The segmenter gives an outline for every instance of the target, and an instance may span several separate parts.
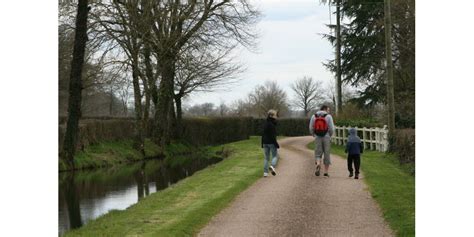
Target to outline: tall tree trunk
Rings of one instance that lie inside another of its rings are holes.
[[[174,139],[178,139],[179,137],[179,133],[177,125],[177,118],[176,114],[175,107],[174,99],[172,99],[170,102],[170,109],[169,113],[171,124],[171,138]],[[174,92],[173,94],[173,96],[172,98],[174,98]]]
[[[170,143],[171,135],[171,129],[170,110],[170,106],[173,101],[174,88],[175,61],[172,53],[168,53],[168,55],[164,55],[162,60],[159,61],[161,73],[161,78],[160,85],[158,93],[158,97],[157,106],[155,109],[155,129],[153,138],[155,142],[162,148],[163,148]]]
[[[135,128],[136,134],[134,144],[134,148],[139,151],[143,155],[145,155],[144,146],[144,134],[143,130],[144,124],[142,118],[142,113],[141,92],[139,84],[139,74],[138,70],[139,70],[137,63],[138,63],[138,55],[136,58],[132,59],[132,74],[134,93],[135,120]]]
[[[336,21],[336,65],[337,69],[336,76],[336,92],[337,96],[336,105],[336,114],[340,114],[342,111],[342,90],[341,69],[341,51],[340,20],[340,7],[341,1],[339,0],[337,1],[336,16],[337,20]]]
[[[388,117],[389,138],[393,134],[395,127],[395,117],[394,94],[393,70],[392,54],[391,41],[392,40],[391,33],[391,19],[390,4],[390,0],[384,0],[385,9],[384,7],[385,38],[386,63],[387,93]]]
[[[148,82],[146,81],[148,80],[144,81],[144,86],[145,104],[143,110],[143,120],[144,126],[143,128],[145,133],[146,133],[148,128],[149,114],[151,98],[150,89],[147,84]]]
[[[152,101],[156,109],[157,103],[157,89],[155,77],[153,75],[153,71],[151,62],[150,57],[151,55],[149,43],[146,40],[144,43],[144,58],[145,68],[146,84],[145,88],[146,97],[145,106],[144,121],[146,124],[146,129],[150,130],[151,128],[147,125],[149,125],[149,121],[150,105],[151,105],[150,101]]]
[[[183,129],[182,122],[182,95],[178,94],[179,95],[175,95],[176,113],[176,129],[177,137],[180,138],[182,133],[182,127]]]
[[[307,117],[309,112],[306,103],[304,106],[304,116]]]
[[[74,157],[79,135],[79,120],[81,117],[82,85],[82,72],[84,60],[85,48],[87,40],[87,32],[88,2],[87,0],[79,0],[78,5],[73,54],[73,58],[71,62],[71,67],[69,89],[68,112],[68,117],[63,148],[64,147],[63,156],[68,164],[74,169]]]

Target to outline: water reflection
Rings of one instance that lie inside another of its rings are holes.
[[[59,235],[63,234],[67,230],[79,227],[91,220],[96,218],[114,209],[119,210],[123,210],[150,194],[163,189],[180,180],[213,163],[220,161],[220,159],[196,159],[186,164],[175,167],[171,167],[160,160],[151,160],[123,166],[97,170],[59,173]]]

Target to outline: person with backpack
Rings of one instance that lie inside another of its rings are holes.
[[[347,161],[349,173],[349,177],[353,177],[353,172],[352,163],[354,163],[355,172],[355,176],[354,179],[358,179],[359,175],[360,161],[360,156],[363,152],[363,143],[362,145],[361,140],[357,135],[357,131],[354,127],[349,129],[349,134],[346,146],[345,151],[348,155]]]
[[[267,177],[270,169],[272,175],[275,176],[276,174],[275,166],[277,165],[278,160],[278,156],[277,149],[279,149],[279,145],[276,139],[277,111],[273,110],[268,110],[267,118],[265,123],[263,127],[263,132],[261,140],[261,146],[264,150],[264,172],[263,177]],[[272,159],[270,164],[270,152]]]
[[[324,176],[329,178],[329,167],[331,163],[330,157],[331,137],[334,132],[334,124],[332,116],[329,114],[330,110],[329,106],[323,105],[311,118],[309,125],[310,134],[315,138],[315,158],[316,170],[315,175],[318,176],[320,175],[321,164],[321,160],[324,153]]]

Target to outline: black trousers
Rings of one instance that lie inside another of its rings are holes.
[[[360,164],[360,154],[356,154],[358,155],[348,155],[347,161],[348,167],[349,172],[353,173],[353,169],[352,165],[354,162],[355,174],[359,174]]]

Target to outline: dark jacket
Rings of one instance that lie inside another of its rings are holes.
[[[347,142],[345,152],[349,154],[350,155],[358,155],[362,153],[363,153],[363,145],[360,139],[357,135],[357,132],[355,128],[350,128],[349,131],[348,141]]]
[[[267,117],[267,119],[263,127],[263,133],[261,141],[261,145],[263,149],[263,144],[274,144],[278,149],[279,147],[279,145],[276,139],[276,123],[277,125],[276,119],[269,117]]]

